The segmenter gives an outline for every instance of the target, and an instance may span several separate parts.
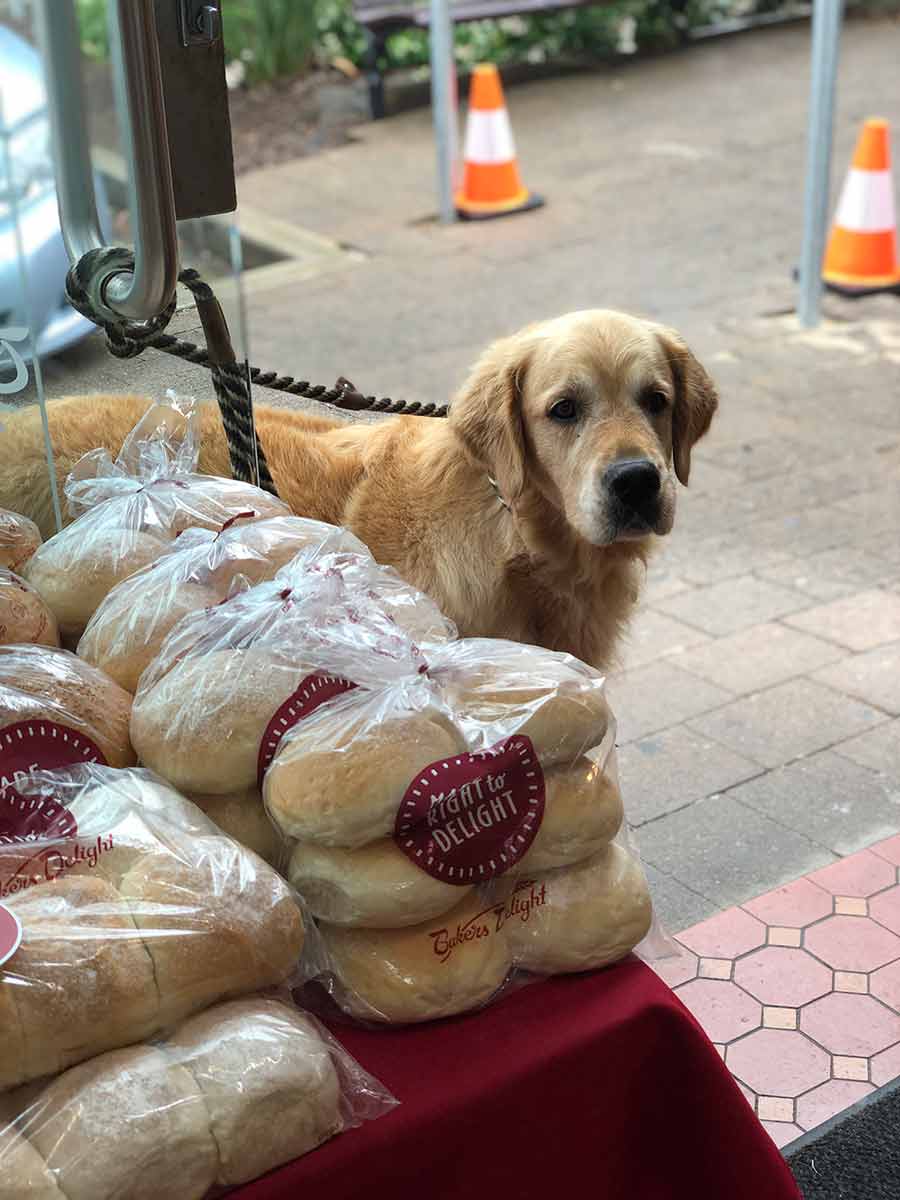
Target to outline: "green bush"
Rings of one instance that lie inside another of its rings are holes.
[[[309,0],[223,0],[223,24],[227,56],[245,62],[249,81],[272,80],[304,72],[313,61],[318,31],[316,3]]]

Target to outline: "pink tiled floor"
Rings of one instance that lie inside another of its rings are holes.
[[[708,1032],[772,1139],[782,1147],[900,1074],[900,834],[758,898],[724,912],[676,936],[680,954],[653,964]]]

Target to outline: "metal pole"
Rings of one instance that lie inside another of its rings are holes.
[[[453,69],[453,28],[449,8],[449,0],[431,0],[430,17],[430,40],[432,107],[436,143],[439,216],[442,223],[453,223],[456,219],[453,189],[455,164],[457,155],[456,134],[456,100]]]
[[[814,0],[812,24],[812,53],[803,236],[799,285],[798,313],[801,324],[806,327],[818,326],[823,285],[821,272],[827,231],[835,90],[843,4],[843,0]]]

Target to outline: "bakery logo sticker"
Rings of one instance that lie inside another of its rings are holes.
[[[88,843],[78,840],[78,827],[75,815],[52,795],[20,795],[11,788],[0,793],[0,901],[39,884],[51,882],[75,866],[95,869],[102,855],[114,849],[113,835],[97,836]]]
[[[86,735],[61,724],[39,719],[18,722],[0,729],[0,800],[8,794],[17,795],[16,786],[37,770],[52,770],[88,763],[107,765],[105,758],[97,745]],[[0,823],[0,841],[3,832]]]
[[[505,740],[486,751],[440,760],[427,766],[408,787],[398,812],[393,835],[397,845],[415,865],[436,879],[459,886],[485,882],[511,869],[529,849],[540,827],[545,805],[544,775],[530,739],[520,735]]]
[[[12,957],[18,949],[22,939],[22,929],[19,921],[15,914],[2,904],[0,904],[0,967]]]
[[[283,738],[293,726],[313,713],[318,707],[336,697],[355,688],[356,684],[343,678],[317,673],[305,678],[294,693],[281,705],[269,722],[260,744],[257,767],[258,785],[261,789],[265,774],[272,762]]]
[[[517,885],[513,893],[506,901],[489,906],[464,923],[459,924],[453,929],[446,927],[431,932],[432,948],[442,964],[448,962],[455,951],[474,941],[483,939],[499,932],[508,921],[516,919],[526,923],[532,918],[533,914],[547,903],[546,884],[537,885],[532,881],[523,881]]]

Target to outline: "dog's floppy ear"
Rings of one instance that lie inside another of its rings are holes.
[[[450,405],[449,420],[470,456],[485,468],[486,472],[495,479],[502,497],[510,504],[521,495],[525,485],[525,440],[521,404],[521,390],[527,363],[527,345],[519,336],[501,340],[490,347],[476,364],[467,380]]]
[[[718,395],[713,381],[682,339],[674,330],[658,327],[657,332],[667,354],[675,385],[675,398],[673,416],[673,456],[676,475],[681,483],[687,487],[689,477],[691,450],[694,444],[707,433],[718,406]]]

